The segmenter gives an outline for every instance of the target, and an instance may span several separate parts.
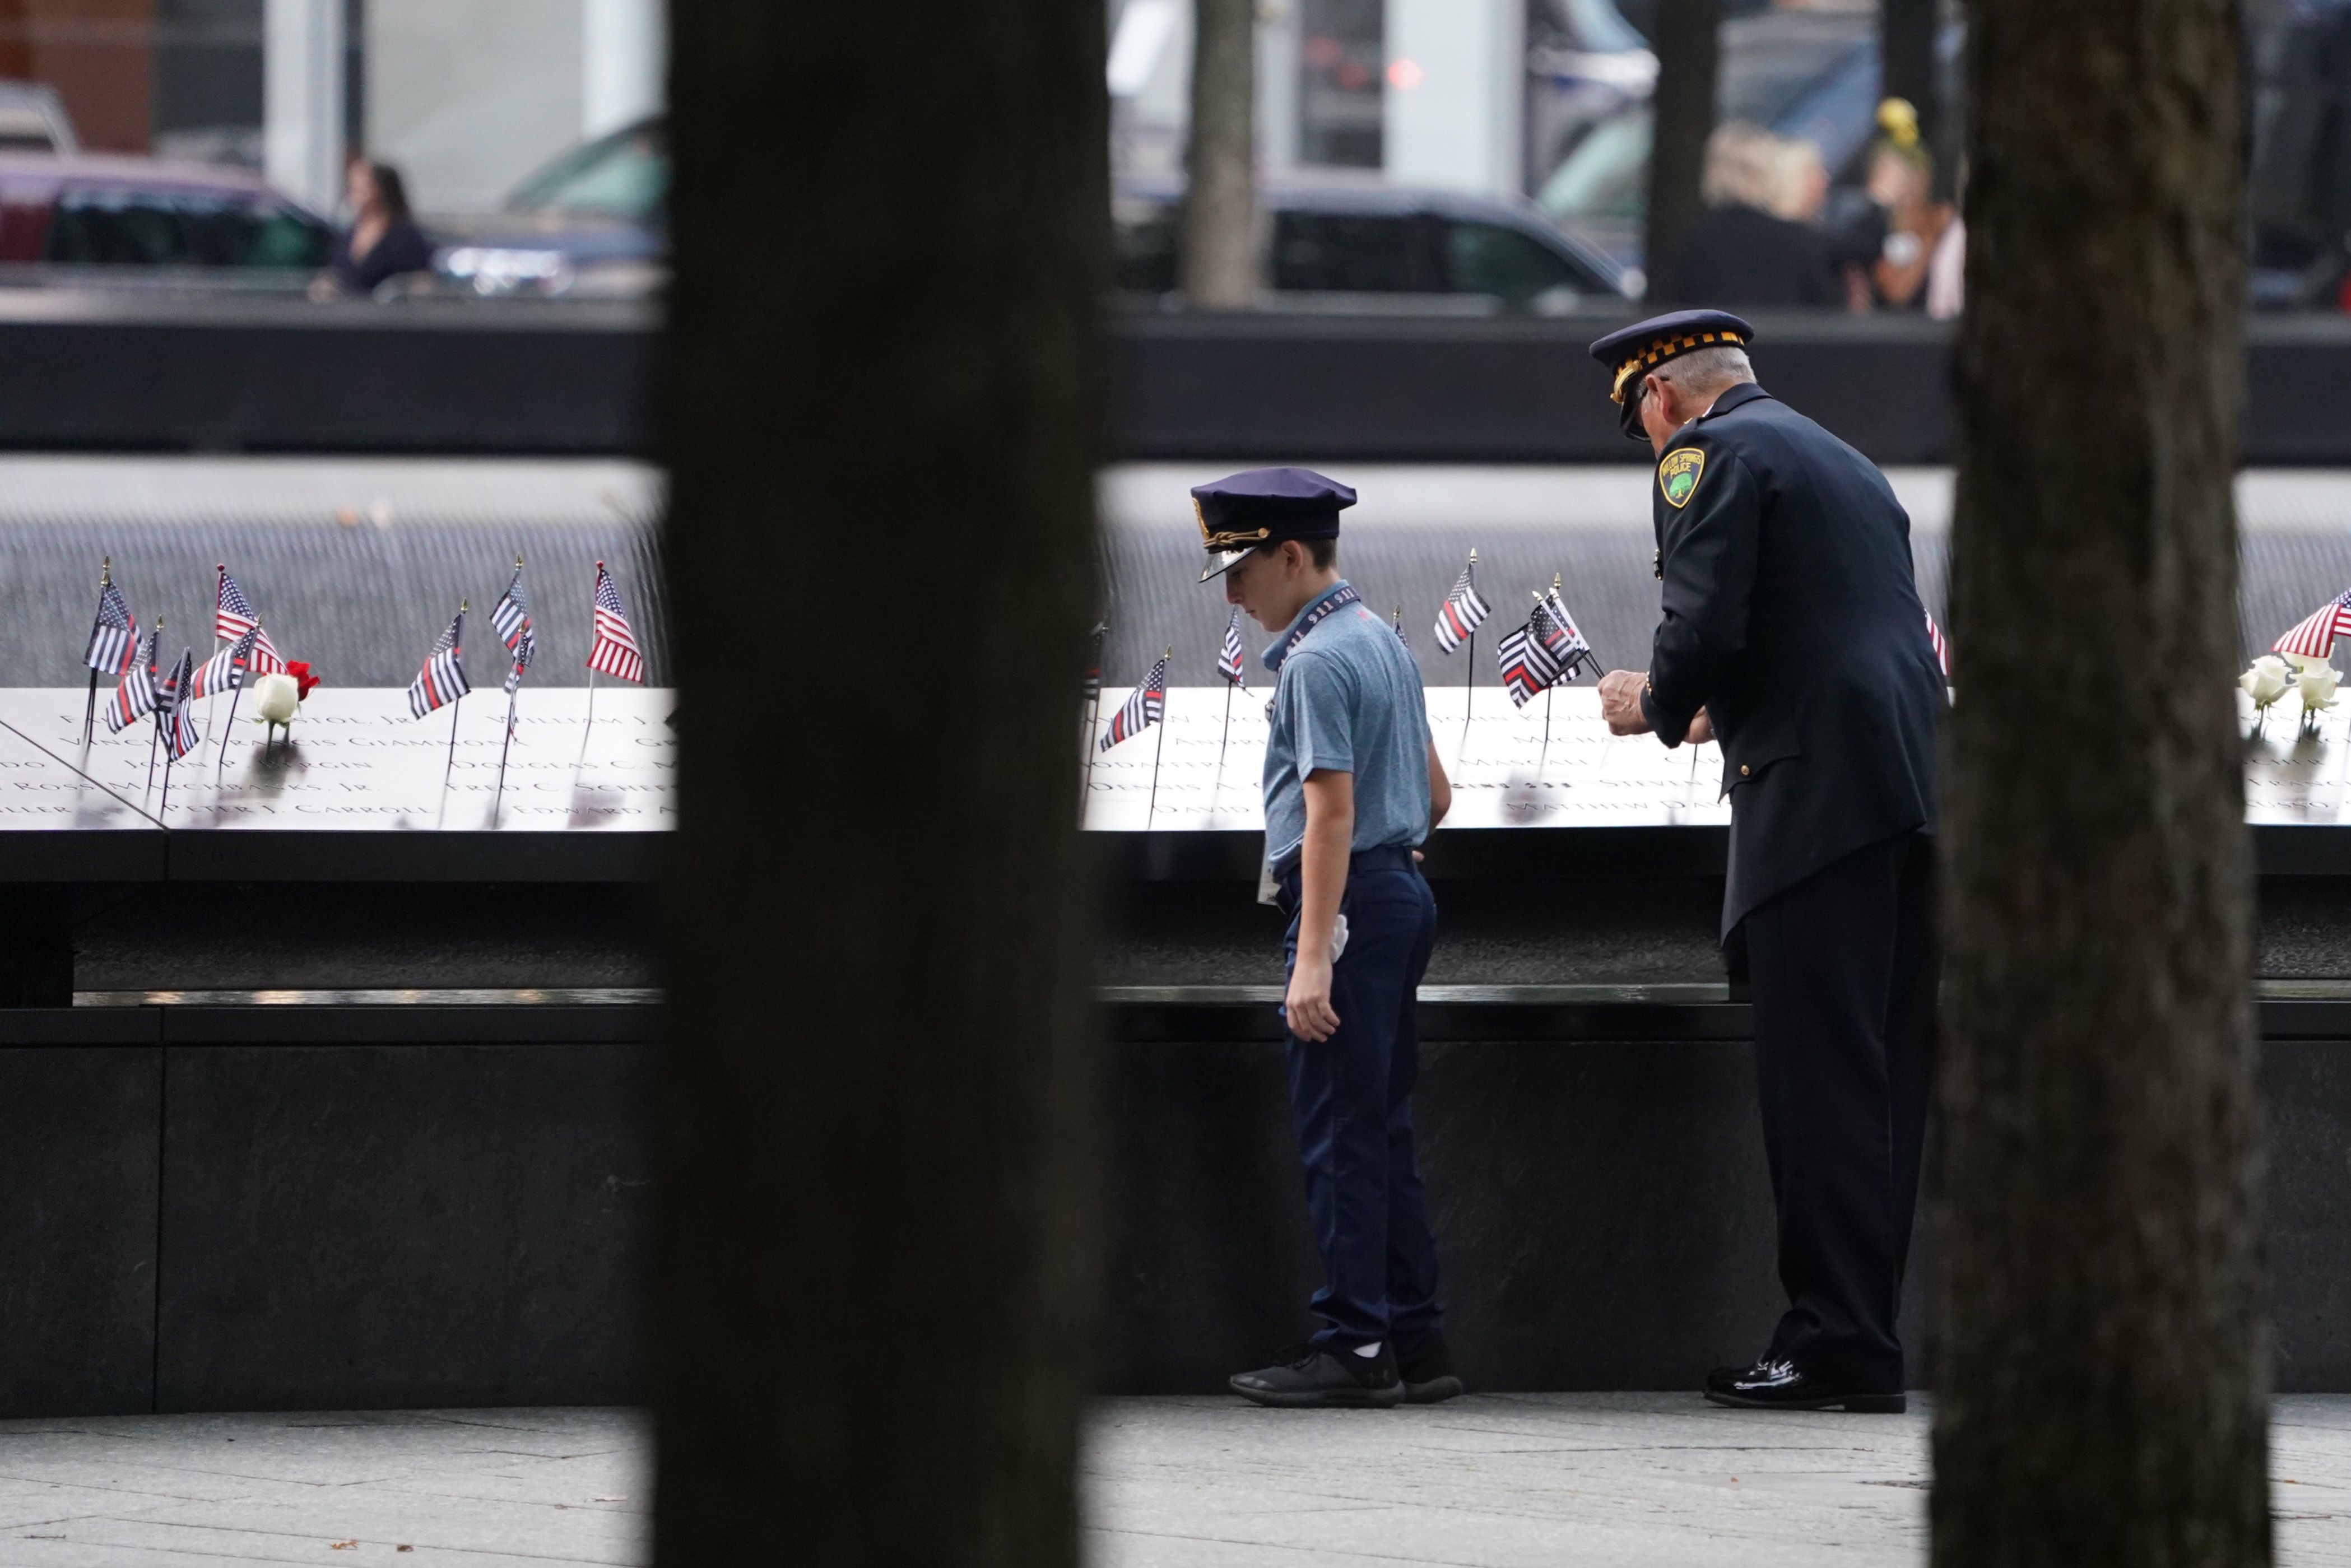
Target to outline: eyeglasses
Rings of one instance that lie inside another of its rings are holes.
[[[1642,423],[1641,411],[1642,402],[1653,387],[1645,374],[1625,394],[1620,404],[1620,423],[1623,433],[1629,440],[1647,441],[1647,434]]]

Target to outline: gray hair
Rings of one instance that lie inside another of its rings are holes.
[[[1654,379],[1667,381],[1699,393],[1756,380],[1745,350],[1733,344],[1693,350],[1672,359],[1648,373]]]

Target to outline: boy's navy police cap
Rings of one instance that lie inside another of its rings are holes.
[[[1199,580],[1205,582],[1227,571],[1254,549],[1289,539],[1336,538],[1340,532],[1339,511],[1356,503],[1354,490],[1302,467],[1249,469],[1190,489],[1208,561]]]
[[[1709,347],[1745,347],[1753,340],[1754,329],[1746,320],[1719,309],[1691,309],[1673,312],[1646,319],[1606,335],[1591,345],[1590,353],[1613,372],[1611,401],[1622,404],[1628,392],[1647,371],[1684,353]]]

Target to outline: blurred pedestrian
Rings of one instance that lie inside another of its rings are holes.
[[[1826,239],[1805,220],[1817,214],[1826,185],[1816,152],[1753,125],[1736,121],[1719,126],[1708,141],[1702,184],[1708,210],[1689,230],[1678,253],[1663,270],[1653,298],[1676,301],[1708,299],[1726,304],[1838,307],[1847,299]]]
[[[337,239],[327,268],[312,287],[313,297],[330,298],[339,295],[371,295],[384,281],[402,274],[426,269],[431,264],[432,246],[412,216],[401,174],[391,165],[354,156],[348,164],[346,199],[353,222]]]
[[[1933,199],[1933,161],[1920,136],[1916,109],[1906,99],[1889,97],[1878,110],[1880,134],[1871,146],[1866,162],[1865,188],[1870,200],[1885,215],[1886,234],[1879,256],[1870,269],[1870,280],[1877,304],[1889,308],[1910,308],[1921,303],[1932,258],[1956,214],[1950,204]]]

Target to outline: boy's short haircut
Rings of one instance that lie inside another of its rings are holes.
[[[1320,538],[1295,540],[1306,549],[1312,566],[1318,570],[1329,570],[1335,562],[1339,540],[1335,538]],[[1256,547],[1258,554],[1270,554],[1278,550],[1281,543],[1290,541],[1278,540]]]

